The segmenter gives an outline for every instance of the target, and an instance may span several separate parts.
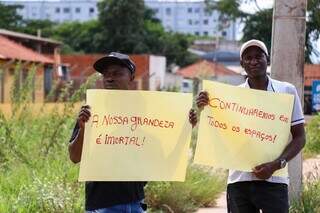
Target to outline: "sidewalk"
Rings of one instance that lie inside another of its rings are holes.
[[[202,208],[197,211],[197,213],[227,213],[227,209],[226,196],[226,192],[223,192],[217,200],[217,206],[213,208]]]

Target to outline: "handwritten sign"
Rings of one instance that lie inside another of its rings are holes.
[[[288,143],[290,132],[291,115],[293,107],[294,97],[291,95],[237,87],[209,81],[203,81],[203,89],[209,93],[210,104],[205,107],[201,114],[200,119],[198,138],[195,156],[194,163],[209,165],[222,168],[233,169],[244,171],[252,171],[252,168],[262,163],[272,161],[278,158]],[[278,171],[273,175],[282,176],[287,176],[287,168]]]
[[[82,156],[80,167],[79,181],[184,181],[188,158],[188,153],[191,136],[191,126],[188,121],[188,112],[192,104],[192,95],[184,93],[140,91],[87,90],[87,104],[91,106],[91,119],[86,123]]]

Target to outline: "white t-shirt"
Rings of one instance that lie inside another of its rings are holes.
[[[295,86],[289,83],[285,82],[278,81],[268,77],[269,78],[267,90],[268,91],[279,93],[285,93],[294,95],[294,102],[292,116],[291,126],[297,125],[298,124],[305,123],[304,117],[301,105],[300,99],[297,93]],[[247,181],[262,180],[258,178],[251,172],[246,172],[234,170],[229,170],[228,183],[229,184],[237,182]],[[289,178],[287,177],[273,176],[268,179],[265,181],[276,183],[280,183],[289,184]],[[241,87],[250,88],[249,84],[248,83],[248,78],[245,83],[238,86]]]

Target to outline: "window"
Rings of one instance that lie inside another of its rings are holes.
[[[50,92],[52,88],[53,76],[53,67],[51,66],[45,66],[44,69],[44,85],[45,97],[47,97],[47,96]]]
[[[10,75],[15,75],[17,71],[18,72],[17,75],[18,73],[17,77],[14,82],[14,86],[19,89],[26,83],[28,76],[29,73],[27,69],[18,69],[20,70],[11,69],[9,70]],[[32,83],[34,83],[34,78],[30,80],[32,80]]]
[[[188,13],[192,13],[192,8],[188,8]]]
[[[89,11],[89,13],[94,13],[95,11],[95,9],[94,8],[90,8]]]
[[[69,80],[69,70],[67,66],[63,65],[62,65],[58,67],[58,75],[61,79],[66,81]]]
[[[81,8],[77,7],[75,10],[76,13],[80,13],[81,12]]]
[[[55,8],[55,13],[60,13],[60,8],[56,7],[58,8]]]
[[[194,25],[198,25],[200,23],[199,20],[194,20],[193,24],[194,22]]]
[[[225,31],[223,31],[222,34],[223,37],[226,37],[227,36],[227,32]]]
[[[206,31],[204,31],[203,34],[204,36],[208,36],[208,32]]]
[[[197,13],[201,12],[200,11],[200,8],[195,8],[194,12]]]
[[[206,25],[208,25],[208,20],[206,18],[204,21],[203,19],[203,24]]]
[[[191,87],[190,86],[189,82],[183,82],[182,87],[187,88]]]
[[[196,31],[194,34],[197,36],[199,36],[199,32]]]
[[[192,25],[192,20],[190,18],[188,21],[189,26],[190,25]]]
[[[68,73],[68,67],[66,66],[62,66],[62,79],[66,81],[69,79],[69,74],[68,76],[69,71]]]
[[[159,12],[159,9],[158,8],[154,8],[152,9],[155,14]]]
[[[171,15],[171,8],[166,8],[166,15]]]
[[[210,12],[205,10],[204,13],[205,16],[207,17],[212,15],[212,14],[211,10]]]
[[[67,8],[63,8],[63,12],[65,13],[69,13],[70,12],[70,8],[66,7]]]

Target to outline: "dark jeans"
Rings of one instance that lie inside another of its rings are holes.
[[[287,185],[278,183],[272,183],[265,181],[249,181],[245,182],[239,182],[227,185],[227,197],[228,213],[259,213],[261,209],[263,213],[289,213],[288,189]]]
[[[86,213],[143,213],[144,211],[145,204],[139,201],[137,202],[135,202],[124,204],[115,205],[110,207],[99,209],[98,209],[91,211],[86,211]]]

